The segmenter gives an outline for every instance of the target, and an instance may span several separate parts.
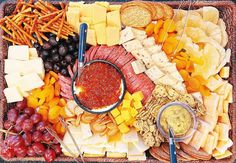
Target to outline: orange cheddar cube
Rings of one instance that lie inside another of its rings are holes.
[[[142,102],[140,101],[135,101],[133,102],[133,106],[135,109],[139,109],[143,107]]]
[[[142,101],[144,97],[143,93],[140,91],[133,93],[132,96],[133,100],[136,101]]]
[[[134,117],[138,114],[138,112],[135,108],[131,108],[130,110],[130,114],[133,118]]]
[[[120,115],[120,111],[116,108],[112,110],[111,113],[113,117],[118,117],[116,116]]]
[[[130,108],[131,104],[131,100],[124,99],[122,104],[122,108],[125,109],[126,108]]]
[[[124,99],[131,100],[132,100],[132,95],[128,92],[126,92],[124,98]]]
[[[129,114],[129,110],[126,109],[121,111],[121,115],[125,121],[128,121],[131,117],[130,112]]]
[[[127,121],[126,122],[125,121],[126,125],[130,126],[134,126],[133,125],[136,119],[132,117]]]
[[[128,132],[129,132],[130,128],[124,123],[121,123],[118,127],[121,133],[124,134]]]
[[[124,120],[122,116],[120,115],[116,117],[115,120],[118,125],[122,123],[123,121],[124,123]]]

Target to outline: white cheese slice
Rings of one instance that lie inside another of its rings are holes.
[[[29,47],[26,45],[12,45],[14,46],[9,46],[8,51],[8,59],[19,60],[29,60]]]
[[[158,53],[161,51],[161,46],[157,45],[153,45],[153,46],[147,48],[147,49],[151,54]]]
[[[152,66],[152,67],[145,71],[145,72],[149,78],[153,81],[156,81],[160,78],[164,76],[164,73],[156,66]]]
[[[30,91],[36,88],[38,88],[44,85],[44,83],[42,79],[37,75],[39,74],[34,73],[30,73],[32,74],[29,74],[22,76],[21,80],[19,84],[19,88],[23,91]]]
[[[146,32],[143,30],[138,29],[134,28],[132,28],[133,34],[134,32],[135,37],[142,36],[146,35]]]
[[[150,68],[156,64],[154,63],[151,56],[149,55],[147,55],[147,56],[142,59],[142,60],[147,68]]]
[[[217,108],[219,100],[219,95],[218,95],[215,93],[211,93],[211,95],[209,96],[204,96],[204,99],[203,99],[206,110],[206,114],[212,115],[216,115],[217,111]]]
[[[143,60],[141,59],[145,58],[151,54],[146,50],[148,49],[142,48],[140,49],[138,49],[131,51],[132,55],[137,59]]]
[[[127,143],[132,142],[137,142],[139,140],[137,132],[135,129],[131,129],[128,133],[122,135],[122,140]]]
[[[163,52],[158,52],[160,53],[155,53],[152,55],[153,63],[154,61],[156,65],[157,64],[158,65],[160,63],[170,62],[169,61],[165,53]]]
[[[88,138],[92,136],[92,131],[91,133],[90,125],[88,124],[80,123],[81,130],[83,134],[82,137],[84,139]]]
[[[187,91],[185,85],[181,82],[176,82],[178,83],[172,86],[175,90],[176,90],[182,93],[187,93]]]
[[[132,143],[128,143],[128,150],[127,154],[128,156],[135,155],[142,155],[143,153],[144,152],[140,152],[136,146]]]
[[[9,103],[21,101],[23,100],[23,97],[19,92],[17,88],[18,87],[13,87],[9,88],[5,88],[3,91],[7,101],[7,103]]]
[[[125,43],[134,39],[135,37],[134,33],[131,27],[127,27],[121,31],[120,34],[120,43],[118,44],[122,44]]]
[[[101,148],[91,147],[86,145],[82,145],[81,150],[82,151],[85,153],[92,154],[105,154],[105,148]]]
[[[200,119],[199,120],[199,124],[198,131],[200,131],[202,133],[209,133],[210,129],[210,124]]]
[[[36,48],[29,48],[29,59],[33,59],[38,58],[38,54]]]
[[[145,161],[146,159],[146,154],[144,153],[141,155],[128,155],[127,157],[129,161]]]
[[[197,92],[190,94],[196,99],[202,103],[203,103],[203,99],[201,93],[200,92]]]
[[[143,47],[140,41],[138,40],[132,40],[128,42],[122,44],[123,46],[126,50],[127,51],[129,52],[143,48]]]
[[[149,37],[145,39],[142,41],[143,46],[147,48],[152,46],[156,45],[154,37]]]
[[[224,81],[220,79],[221,80],[218,80],[214,77],[213,76],[209,77],[209,79],[207,80],[206,87],[207,87],[212,91],[214,91],[218,88],[224,84]]]
[[[138,141],[133,141],[134,146],[141,152],[145,152],[148,148],[149,150],[149,148],[150,147],[145,145],[143,140],[141,136],[139,134],[138,136]]]
[[[87,145],[91,144],[95,144],[106,143],[108,142],[108,140],[106,136],[101,136],[98,134],[94,134],[94,135],[88,138],[89,139],[82,140],[84,141],[80,143],[85,144],[89,144]]]
[[[174,72],[170,73],[170,77],[171,76],[177,80],[181,82],[183,82],[183,79],[179,72],[177,70]]]
[[[203,116],[203,120],[207,122],[210,126],[209,132],[210,131],[214,131],[213,130],[216,126],[218,118],[218,114],[212,115],[207,114]]]
[[[136,36],[136,38],[134,39],[141,41],[141,42],[148,37],[146,36],[148,35],[139,35],[141,36]]]
[[[21,75],[18,73],[13,73],[5,75],[5,79],[8,87],[13,87],[18,85],[21,79]]]
[[[221,152],[219,153],[224,153],[227,149],[233,145],[233,143],[231,139],[226,140],[228,141],[218,141],[217,148],[216,146],[217,151]]]
[[[167,74],[157,80],[153,82],[156,84],[156,83],[160,83],[166,85],[171,85],[169,86],[175,85],[179,82],[178,81],[174,79],[172,79],[174,78],[169,75]]]
[[[115,143],[115,150],[112,152],[126,153],[128,152],[128,143],[127,143],[123,141],[119,141]]]
[[[141,60],[138,60],[131,62],[132,67],[135,73],[135,74],[139,74],[144,72],[146,70],[145,66]]]

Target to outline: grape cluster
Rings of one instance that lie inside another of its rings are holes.
[[[47,162],[52,162],[56,157],[56,156],[61,154],[61,149],[60,145],[54,137],[46,130],[47,122],[42,122],[42,116],[35,112],[34,108],[28,108],[25,98],[23,101],[17,103],[15,107],[10,109],[7,113],[7,119],[4,123],[4,127],[5,129],[15,133],[20,133],[17,135],[8,134],[2,145],[1,153],[5,158],[20,157],[30,156],[31,157],[39,156],[43,156]]]

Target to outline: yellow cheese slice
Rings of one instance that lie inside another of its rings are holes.
[[[96,46],[97,44],[97,42],[96,33],[94,29],[88,29],[87,32],[86,42],[91,45]]]
[[[213,149],[215,149],[218,143],[219,134],[216,132],[214,131],[210,133],[213,137],[214,135],[214,140]]]
[[[215,77],[211,76],[207,81],[206,86],[207,87],[212,91],[216,90],[218,88],[224,84],[223,80],[221,78],[217,80]]]
[[[229,106],[229,102],[227,101],[223,101],[223,111],[224,113],[228,113]]]
[[[203,150],[209,154],[213,154],[212,153],[214,146],[214,136],[213,136],[209,134],[208,133],[205,144],[204,145]]]
[[[106,23],[98,23],[100,24],[95,24],[94,27],[96,33],[97,41],[98,44],[106,44]]]
[[[97,4],[92,4],[92,16],[91,16],[93,24],[104,23],[106,23],[106,8]]]
[[[231,139],[226,140],[228,141],[218,141],[217,147],[216,148],[220,153],[224,153],[227,149],[233,145],[233,143]]]
[[[216,115],[217,111],[217,107],[219,102],[219,95],[215,94],[217,93],[213,93],[209,96],[204,96],[204,99],[203,99],[206,110],[206,114],[212,115]]]
[[[228,140],[229,136],[229,127],[230,129],[229,125],[222,123],[218,123],[217,126],[218,126],[219,140],[226,141]]]
[[[218,122],[226,124],[230,127],[228,128],[231,129],[231,125],[229,117],[229,114],[227,113],[224,113],[220,114],[218,118]]]
[[[206,133],[202,133],[197,130],[196,130],[189,144],[190,145],[196,149],[197,150],[199,150],[202,144],[205,143],[205,140],[208,134]]]
[[[121,6],[122,5],[110,5],[109,7],[109,11],[111,11],[120,10]]]
[[[119,28],[120,30],[121,28],[120,14],[119,10],[115,10],[117,11],[108,12],[107,15],[107,25],[110,26],[114,26]]]
[[[207,114],[203,116],[203,120],[207,122],[209,125],[210,123],[210,127],[209,131],[213,131],[213,130],[215,127],[217,123],[218,118],[218,114],[214,115],[209,115]]]
[[[106,28],[106,44],[109,46],[118,45],[120,41],[120,29],[119,27],[115,27],[109,26],[107,27]]]
[[[128,154],[124,153],[112,152],[110,152],[108,151],[106,155],[108,158],[126,158],[126,155]]]
[[[228,150],[226,150],[224,154],[221,154],[217,156],[214,156],[217,160],[225,158],[231,156],[233,154]]]
[[[223,106],[224,98],[221,94],[219,97],[218,107],[217,105],[217,110],[218,114],[224,113],[223,112]]]

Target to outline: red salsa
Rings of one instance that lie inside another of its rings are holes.
[[[86,65],[76,83],[76,87],[81,89],[81,92],[77,94],[77,96],[80,101],[84,106],[89,108],[92,109],[97,109],[111,105],[115,103],[119,100],[119,98],[121,91],[121,77],[117,70],[115,68],[108,64],[100,62],[95,62],[87,66]]]

